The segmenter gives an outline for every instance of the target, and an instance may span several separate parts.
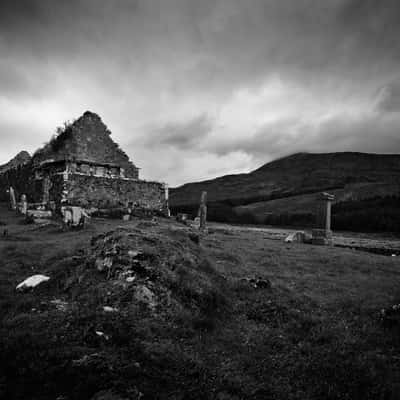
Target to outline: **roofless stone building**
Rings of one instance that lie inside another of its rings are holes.
[[[135,206],[155,210],[161,210],[165,207],[166,199],[166,191],[163,183],[146,181],[139,179],[139,168],[132,163],[127,155],[111,138],[111,133],[97,114],[87,111],[72,124],[68,124],[47,144],[33,155],[31,162],[21,167],[30,171],[17,174],[13,180],[13,171],[8,171],[8,177],[0,176],[0,186],[13,186],[19,191],[27,194],[29,202],[41,202],[52,205],[58,210],[65,204],[98,208],[130,207]],[[27,182],[16,182],[17,176],[26,176]]]

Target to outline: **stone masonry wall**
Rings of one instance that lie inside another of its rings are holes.
[[[87,208],[91,207],[102,208],[126,207],[129,202],[134,203],[142,207],[154,210],[161,210],[165,200],[165,192],[161,183],[120,179],[112,179],[101,177],[73,174],[69,174],[68,180],[65,184],[67,192],[67,199],[69,204],[76,205]],[[55,186],[60,187],[58,182]],[[56,191],[60,193],[60,188]]]

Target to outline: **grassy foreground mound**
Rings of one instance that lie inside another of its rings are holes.
[[[392,308],[387,323],[382,320],[381,309],[400,303],[400,259],[340,248],[285,243],[280,240],[272,240],[261,231],[216,228],[199,241],[195,232],[173,221],[160,219],[157,223],[137,219],[127,222],[96,219],[84,230],[64,232],[53,226],[43,227],[21,225],[13,213],[0,216],[10,233],[7,237],[0,236],[0,399],[64,400],[179,399],[241,400],[398,399],[400,391],[400,309]],[[51,278],[32,290],[21,292],[14,290],[18,283],[33,274],[45,274]]]
[[[94,236],[88,250],[50,260],[45,271],[52,278],[31,291],[16,294],[1,327],[0,358],[2,377],[2,395],[6,398],[58,398],[87,399],[99,392],[97,398],[141,398],[145,394],[149,398],[179,391],[185,392],[187,387],[196,393],[201,393],[208,370],[180,341],[185,340],[188,346],[193,337],[213,328],[227,304],[223,278],[213,269],[197,242],[197,236],[181,230],[153,230],[151,223],[141,223],[138,228],[128,229],[120,228]],[[9,253],[16,250],[8,247]]]

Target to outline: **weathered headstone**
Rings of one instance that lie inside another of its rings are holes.
[[[331,228],[331,206],[334,199],[334,195],[324,192],[320,196],[317,213],[317,228],[312,230],[312,243],[320,245],[333,245],[333,238]]]
[[[61,212],[63,216],[63,220],[65,228],[66,227],[82,227],[85,225],[86,221],[90,217],[83,208],[75,206],[65,206],[61,208]]]
[[[16,201],[15,192],[13,188],[14,187],[10,187],[9,189],[10,201],[10,206],[12,210],[16,210],[17,209],[17,205]]]
[[[164,209],[164,213],[166,217],[170,217],[171,216],[169,206],[169,188],[167,183],[164,183],[163,188],[164,186],[165,196]]]
[[[26,215],[28,207],[27,198],[25,194],[22,194],[21,197],[20,206],[20,210],[21,214]]]
[[[199,229],[204,232],[207,228],[206,229],[207,211],[207,204],[206,206],[207,198],[207,192],[205,191],[203,191],[201,195],[200,205],[199,209],[200,225]]]

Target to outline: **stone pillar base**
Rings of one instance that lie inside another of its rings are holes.
[[[332,231],[323,229],[313,229],[312,232],[312,244],[319,245],[333,245],[333,240]]]

